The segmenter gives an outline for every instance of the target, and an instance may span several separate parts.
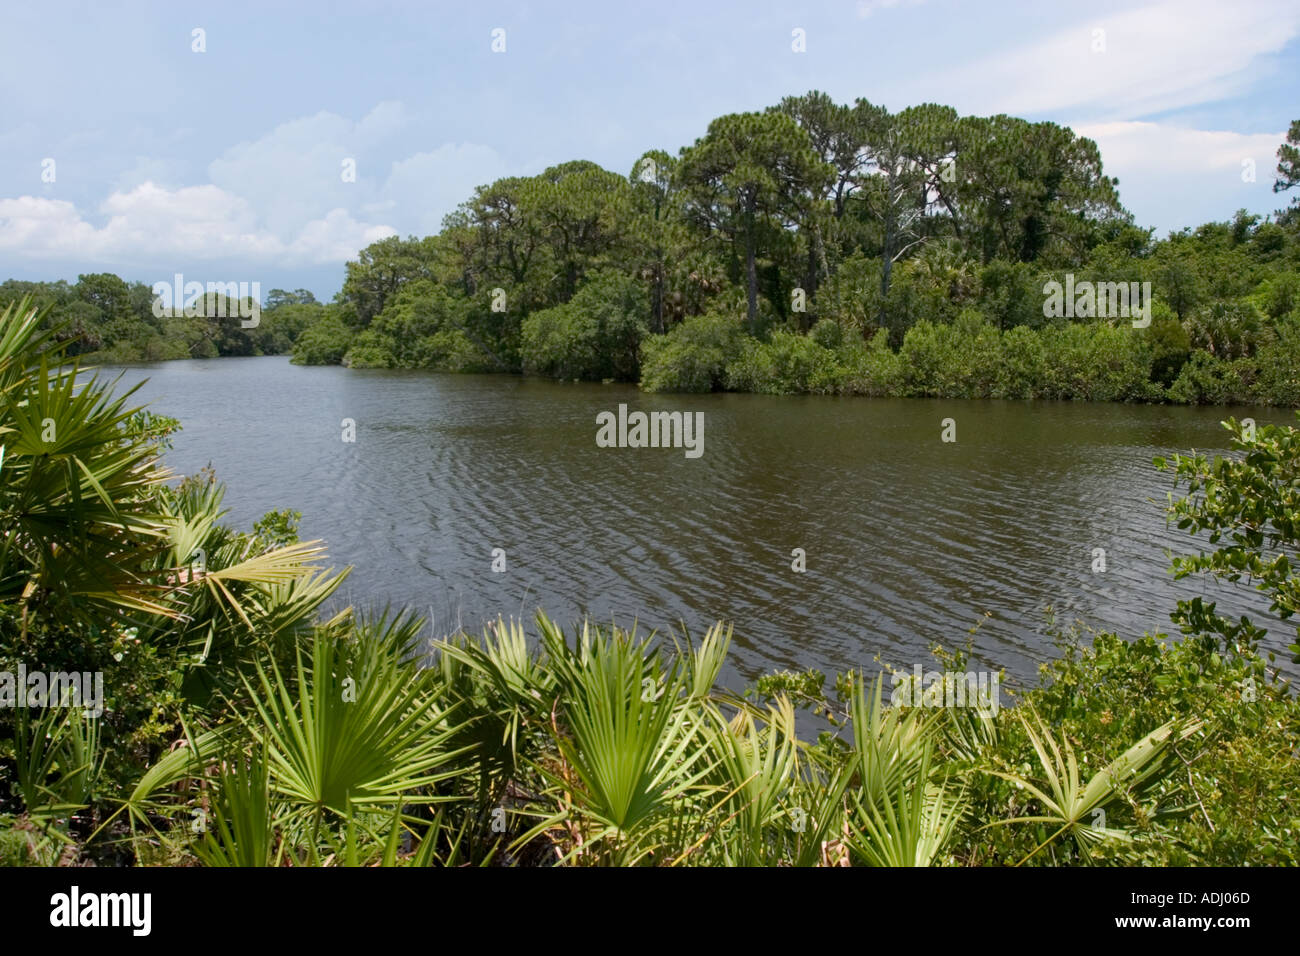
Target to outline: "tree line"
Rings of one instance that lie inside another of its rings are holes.
[[[816,90],[759,112],[721,116],[677,155],[649,149],[624,176],[587,161],[562,162],[533,177],[509,177],[477,188],[432,237],[388,237],[361,250],[333,303],[319,304],[307,293],[272,292],[258,330],[149,316],[147,287],[86,275],[72,287],[5,283],[0,301],[25,292],[58,300],[49,320],[72,319],[65,334],[85,336],[84,350],[119,359],[289,352],[297,363],[535,373],[561,379],[633,381],[656,390],[713,390],[1300,403],[1300,312],[1300,216],[1295,205],[1264,219],[1246,212],[1158,239],[1124,209],[1095,143],[1057,124],[1005,116],[975,117],[932,103],[891,112],[862,98],[843,105]],[[1106,315],[1069,319],[1044,315],[1044,285],[1069,275],[1083,282],[1150,282],[1155,298],[1151,327],[1136,330]],[[1278,152],[1276,192],[1297,185],[1299,120]]]

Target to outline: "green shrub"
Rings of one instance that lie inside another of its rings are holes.
[[[997,328],[988,322],[980,312],[974,309],[964,309],[953,324],[953,330],[957,338],[961,375],[964,385],[963,397],[976,398],[989,398],[995,394],[1000,376],[1002,361],[1001,335]]]
[[[589,369],[601,360],[593,351],[594,330],[586,328],[571,306],[566,304],[533,312],[524,321],[522,327],[522,354],[524,371],[561,379],[590,378]]]
[[[1234,302],[1216,301],[1200,309],[1184,323],[1192,348],[1206,351],[1218,359],[1229,360],[1253,355],[1258,347],[1270,340],[1270,332],[1253,303],[1243,300]]]
[[[1300,705],[1285,683],[1270,675],[1269,664],[1250,649],[1223,648],[1212,636],[1190,636],[1170,643],[1163,634],[1127,641],[1113,634],[1100,634],[1088,645],[1071,638],[1058,641],[1060,656],[1040,668],[1042,686],[1027,694],[1022,704],[1034,708],[1049,726],[1060,729],[1086,755],[1087,765],[1098,767],[1115,758],[1131,741],[1167,721],[1195,714],[1207,724],[1197,739],[1175,747],[1179,769],[1152,792],[1106,808],[1106,824],[1128,828],[1131,842],[1112,841],[1099,846],[1099,860],[1126,865],[1294,865],[1300,861],[1300,810],[1293,795],[1300,791],[1300,762],[1290,755],[1300,730]],[[996,827],[986,831],[990,845],[980,850],[984,860],[1013,861],[1034,847],[1034,830]],[[974,812],[995,817],[1015,798],[1003,780],[976,777]],[[1015,732],[1003,736],[994,761],[1009,766],[1034,757]],[[1150,811],[1158,805],[1167,811],[1158,817]]]
[[[1019,325],[1003,333],[1001,339],[1001,363],[994,395],[999,398],[1020,399],[1036,398],[1041,395],[1046,377],[1046,362],[1042,337],[1039,332],[1025,325]]]
[[[991,396],[996,387],[1000,362],[999,333],[975,311],[966,309],[953,324],[935,324],[924,319],[907,332],[900,353],[905,394],[914,396],[984,398]]]
[[[1000,330],[1006,331],[1019,326],[1039,328],[1048,323],[1043,312],[1045,296],[1042,290],[1044,279],[1031,264],[994,260],[983,268],[980,275],[980,292],[977,304],[981,312]]]
[[[951,327],[932,323],[923,319],[906,331],[899,352],[904,394],[911,396],[947,396],[953,394],[956,384],[956,365]]]
[[[335,312],[325,312],[318,321],[302,332],[294,346],[292,363],[302,365],[320,365],[341,364],[353,338],[353,333]]]
[[[372,329],[365,329],[358,334],[347,352],[347,365],[353,368],[391,368],[398,367],[398,359],[392,352],[390,340],[385,336]]]
[[[732,316],[711,313],[706,315],[689,317],[665,335],[648,337],[642,344],[641,388],[653,392],[707,392],[722,389],[726,383],[726,368],[742,355],[746,338],[741,322]]]
[[[1281,320],[1276,326],[1277,339],[1259,348],[1255,358],[1258,374],[1254,387],[1254,394],[1261,403],[1293,407],[1300,406],[1300,317]]]
[[[500,370],[482,348],[471,340],[467,333],[458,328],[445,328],[420,340],[414,356],[415,367],[430,368],[459,373],[480,373]]]
[[[293,303],[262,310],[258,327],[250,331],[257,353],[265,355],[290,354],[297,339],[328,307],[317,303],[305,304]]]
[[[1158,399],[1162,392],[1150,382],[1152,355],[1150,345],[1140,329],[1134,329],[1127,323],[1117,327],[1104,322],[1090,324],[1073,323],[1057,328],[1043,330],[1045,368],[1044,383],[1040,396],[1048,398],[1097,401],[1125,401]]]
[[[368,327],[357,336],[346,356],[347,365],[359,368],[425,368],[457,372],[480,372],[496,368],[491,355],[472,340],[466,330],[470,326],[471,303],[430,280],[420,280],[403,287],[385,306]]]
[[[567,304],[532,313],[524,321],[521,335],[524,370],[562,379],[578,379],[635,381],[639,373],[638,351],[642,338],[647,334],[648,300],[643,283],[619,272],[608,270],[592,276]]]
[[[890,331],[890,343],[900,348],[907,332],[920,322],[929,321],[933,323],[946,324],[954,320],[958,313],[958,306],[948,298],[945,292],[928,283],[917,265],[909,260],[895,264],[891,273],[891,281],[881,314],[881,324]]]
[[[1263,313],[1271,319],[1276,320],[1300,308],[1300,273],[1287,271],[1280,273],[1263,281],[1258,291],[1252,298]]]
[[[880,329],[871,338],[869,342],[851,341],[839,350],[838,359],[843,370],[841,392],[874,397],[897,396],[902,382],[902,365],[899,355],[888,346],[888,330]]]
[[[832,319],[824,318],[816,323],[809,333],[811,339],[824,348],[835,350],[841,348],[845,340],[844,331],[840,324]]]
[[[1169,400],[1184,404],[1235,404],[1249,401],[1252,381],[1253,365],[1249,360],[1225,361],[1198,349],[1193,352],[1167,393]]]
[[[785,330],[776,330],[768,342],[748,342],[743,354],[726,367],[726,385],[731,390],[771,394],[783,394],[817,392],[834,392],[840,381],[840,371],[834,352],[810,338]]]
[[[1152,322],[1148,331],[1152,352],[1151,380],[1166,387],[1174,383],[1190,354],[1190,339],[1185,329],[1168,307],[1162,303],[1157,303],[1153,310]]]
[[[868,258],[858,251],[842,261],[836,270],[819,288],[814,299],[816,314],[835,323],[841,328],[844,341],[860,340],[877,327],[880,311],[881,264],[878,257]]]

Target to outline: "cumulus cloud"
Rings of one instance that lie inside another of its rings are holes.
[[[94,227],[83,221],[71,202],[24,196],[13,199],[0,199],[0,249],[34,257],[61,257],[74,254],[77,249],[88,247],[94,233]]]
[[[345,182],[341,174],[346,160],[356,163],[363,143],[358,130],[366,122],[356,123],[334,114],[324,112],[283,123],[257,140],[233,145],[207,167],[210,182],[255,204],[269,229],[281,233],[300,227],[319,216],[322,208],[345,207],[359,198],[356,194],[367,189],[365,182]]]
[[[488,146],[464,143],[458,145],[448,144],[428,152],[422,152],[393,163],[389,174],[380,192],[381,200],[394,208],[404,207],[414,219],[412,231],[432,233],[440,229],[442,217],[471,196],[474,188],[511,174],[502,158]]]
[[[512,173],[501,156],[487,145],[449,143],[392,161],[383,155],[393,150],[401,157],[399,138],[419,132],[419,124],[399,101],[382,102],[357,122],[327,111],[281,123],[260,137],[230,146],[208,165],[209,184],[174,187],[179,168],[165,158],[141,159],[118,177],[112,191],[90,216],[66,200],[30,195],[0,199],[0,251],[25,259],[93,263],[145,261],[240,261],[258,265],[297,266],[343,263],[373,241],[399,233],[431,233],[440,228],[442,217],[470,195],[474,187]],[[345,160],[356,165],[355,182],[342,176]]]
[[[148,182],[169,185],[180,182],[185,178],[180,163],[163,157],[151,157],[139,156],[131,167],[118,175],[112,186],[115,191],[127,191]]]
[[[384,225],[370,225],[355,221],[344,209],[334,209],[324,217],[307,223],[287,247],[287,260],[315,263],[341,262],[355,257],[359,250],[379,240],[397,234],[392,227]]]
[[[278,264],[305,265],[339,262],[354,255],[360,247],[394,233],[391,227],[357,222],[343,209],[333,209],[323,217],[309,221],[287,239],[259,226],[250,202],[213,185],[168,189],[148,181],[128,191],[112,193],[99,207],[107,222],[98,227],[84,219],[71,202],[29,196],[0,200],[0,250],[25,258],[101,262],[135,259],[234,260],[272,260]]]
[[[469,196],[475,186],[509,174],[505,161],[490,147],[471,143],[447,144],[392,160],[384,156],[381,144],[402,134],[418,133],[419,124],[399,102],[384,102],[357,123],[327,111],[281,124],[257,140],[232,146],[208,166],[211,182],[254,203],[269,229],[278,234],[299,229],[318,218],[322,207],[355,210],[387,210],[396,229],[409,233],[437,231],[444,215]],[[346,181],[342,175],[345,161],[355,166],[355,181]]]

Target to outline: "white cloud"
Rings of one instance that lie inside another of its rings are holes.
[[[418,124],[399,102],[383,102],[357,123],[327,111],[281,124],[255,141],[239,143],[209,165],[211,182],[250,201],[260,212],[269,230],[281,235],[318,220],[322,209],[344,208],[362,213],[384,210],[397,230],[409,233],[430,233],[439,230],[443,216],[469,197],[474,187],[511,173],[502,157],[489,146],[467,143],[443,145],[393,161],[382,159],[381,143],[405,132],[409,138],[419,134]],[[356,182],[345,182],[341,176],[343,160],[355,161]]]
[[[1227,218],[1237,207],[1267,212],[1281,204],[1271,192],[1277,150],[1286,133],[1245,134],[1228,131],[1200,130],[1150,122],[1125,121],[1076,126],[1075,132],[1098,142],[1107,175],[1119,176],[1121,199],[1140,223],[1159,222],[1178,227]],[[1243,181],[1243,160],[1253,160],[1255,182]]]
[[[128,191],[148,182],[165,185],[178,182],[182,180],[181,166],[178,162],[163,158],[154,158],[138,156],[134,165],[119,175],[113,183],[113,188],[117,191]]]
[[[86,245],[93,236],[94,228],[82,220],[71,202],[28,196],[0,200],[0,249],[39,258],[53,254],[60,257],[74,254],[78,246]]]
[[[147,182],[131,190],[111,194],[99,207],[108,220],[98,228],[80,215],[72,203],[29,196],[0,200],[0,250],[27,258],[103,262],[131,260],[273,260],[277,264],[313,265],[344,261],[362,247],[394,232],[391,227],[358,222],[340,208],[304,224],[288,241],[259,226],[249,201],[212,185],[169,189]]]
[[[1182,128],[1155,123],[1130,121],[1078,126],[1074,130],[1080,135],[1093,139],[1099,144],[1109,173],[1111,167],[1169,173],[1240,173],[1242,159],[1253,158],[1262,174],[1271,177],[1276,150],[1285,139],[1285,132],[1254,134]]]
[[[344,209],[334,209],[323,218],[307,223],[286,249],[288,260],[322,264],[335,262],[340,263],[356,257],[358,251],[378,240],[396,234],[392,227],[384,225],[371,225],[355,221]]]
[[[325,111],[283,123],[259,139],[230,147],[207,167],[213,184],[253,202],[270,230],[280,233],[299,228],[320,216],[322,208],[344,207],[360,198],[355,194],[366,191],[364,162],[358,162],[357,183],[344,182],[341,175],[345,159],[357,160],[362,143],[358,131],[367,121],[356,123]]]
[[[474,188],[511,174],[502,158],[492,148],[482,145],[464,143],[459,145],[447,144],[429,152],[422,152],[393,163],[388,177],[380,192],[382,198],[399,207],[404,207],[409,217],[414,217],[413,230],[432,234],[440,229],[442,217],[471,196]]]
[[[944,102],[943,94],[961,90],[963,97],[978,99],[981,111],[1021,114],[1042,114],[1072,110],[1101,118],[1132,118],[1225,98],[1244,92],[1250,83],[1248,68],[1258,56],[1279,52],[1300,30],[1300,7],[1291,0],[1223,3],[1219,0],[1177,0],[1079,21],[1072,27],[1008,53],[985,57],[937,76],[931,91]],[[1104,52],[1093,51],[1098,38],[1104,40]]]
[[[30,260],[96,262],[240,260],[263,266],[320,265],[345,262],[375,240],[399,233],[427,234],[439,230],[443,216],[470,195],[474,187],[512,173],[494,149],[473,143],[447,144],[391,162],[381,155],[399,134],[419,135],[420,130],[401,103],[387,100],[357,122],[325,111],[278,125],[263,136],[230,147],[208,165],[210,184],[172,187],[180,178],[178,165],[166,159],[139,159],[119,176],[111,194],[97,207],[98,217],[84,216],[72,202],[28,195],[0,200],[0,251]],[[345,158],[356,161],[356,182],[345,182],[341,175]]]
[[[376,144],[412,125],[414,119],[401,101],[382,101],[356,125],[356,133],[359,140],[365,143]]]

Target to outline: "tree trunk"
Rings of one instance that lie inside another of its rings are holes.
[[[652,288],[652,311],[654,322],[653,330],[660,335],[665,332],[665,326],[663,313],[664,297],[664,267],[661,256],[657,256],[654,268],[654,280]]]
[[[746,262],[747,284],[747,318],[751,333],[757,334],[757,282],[756,259],[756,241],[754,233],[754,212],[752,199],[746,209]]]
[[[821,256],[821,238],[819,226],[814,221],[809,238],[807,271],[805,281],[805,303],[813,298],[816,291],[818,279],[818,268]],[[799,318],[799,327],[801,331],[806,331],[811,321],[811,316],[805,311]]]
[[[882,257],[881,294],[881,301],[878,316],[878,323],[881,327],[885,326],[887,298],[890,286],[892,265],[893,229],[894,224],[891,216],[885,223],[885,231]]]

